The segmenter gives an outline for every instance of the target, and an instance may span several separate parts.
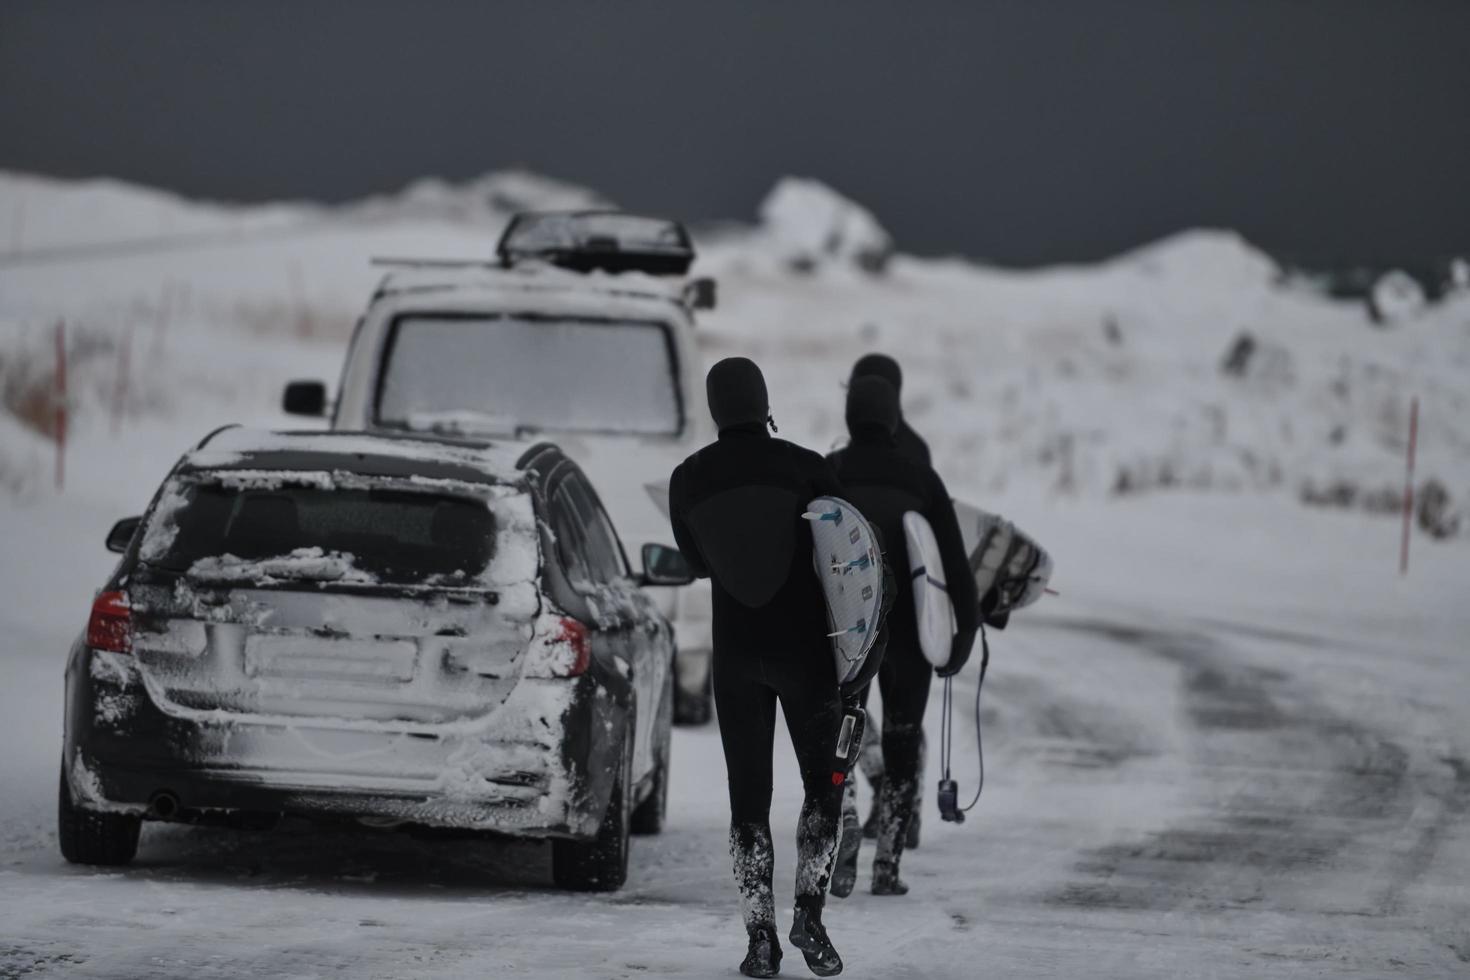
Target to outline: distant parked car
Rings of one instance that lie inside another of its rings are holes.
[[[144,819],[270,826],[281,815],[354,819],[373,826],[431,826],[552,840],[554,880],[572,889],[615,890],[626,878],[629,834],[661,830],[668,786],[673,646],[671,625],[640,586],[686,584],[690,575],[676,549],[647,544],[642,574],[633,573],[595,491],[578,466],[551,444],[471,443],[345,433],[262,433],[233,428],[214,434],[175,464],[144,516],[118,522],[106,543],[124,556],[98,596],[67,664],[64,751],[59,799],[59,843],[67,861],[122,865],[133,858]]]
[[[587,211],[522,213],[508,224],[493,259],[460,261],[417,258],[382,259],[390,267],[360,319],[348,349],[335,402],[320,381],[294,381],[285,392],[284,409],[294,414],[330,418],[333,429],[429,433],[470,438],[547,438],[555,441],[582,464],[602,492],[617,525],[634,547],[668,538],[669,520],[650,496],[649,485],[664,488],[674,467],[713,436],[703,409],[703,370],[695,341],[695,312],[714,305],[713,280],[685,278],[695,255],[688,234],[676,221],[618,212]],[[712,717],[709,585],[664,591],[658,600],[675,624],[678,639],[676,721],[698,725]]]

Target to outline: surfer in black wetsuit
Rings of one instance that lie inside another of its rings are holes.
[[[810,968],[821,977],[838,974],[843,966],[822,925],[821,916],[836,848],[842,789],[832,781],[832,764],[842,712],[823,593],[813,569],[811,531],[801,516],[814,496],[842,494],[840,485],[823,457],[767,433],[771,420],[765,382],[758,367],[746,358],[728,358],[715,364],[706,378],[709,406],[720,435],[673,470],[670,484],[670,516],[677,544],[697,575],[712,579],[714,696],[728,773],[731,814],[730,846],[750,948],[739,969],[748,976],[773,977],[781,964],[772,890],[773,854],[769,817],[772,792],[772,751],[778,700],[789,730],[806,792],[797,829],[798,865],[791,942],[802,951]]]
[[[959,671],[968,658],[979,626],[976,590],[952,502],[940,477],[930,467],[911,460],[898,447],[896,437],[900,420],[897,389],[881,377],[867,376],[854,379],[848,390],[846,417],[851,436],[849,446],[828,456],[848,497],[884,537],[888,562],[898,571],[898,590],[887,621],[887,650],[877,675],[883,702],[882,751],[886,773],[879,796],[878,840],[871,887],[875,895],[901,895],[909,890],[899,877],[899,867],[916,794],[924,713],[933,672],[946,677]],[[926,518],[936,537],[955,614],[957,631],[946,666],[933,669],[921,652],[902,516],[914,510]],[[851,861],[856,863],[855,841]]]
[[[873,789],[873,801],[869,815],[862,825],[862,836],[876,839],[884,773],[883,756],[881,749],[881,726],[869,724],[859,760],[863,775]],[[843,843],[833,881],[833,893],[843,897],[849,893],[855,879],[857,851],[861,840],[851,836],[851,828],[857,824],[855,783],[849,783],[845,802]],[[876,376],[886,380],[902,395],[902,371],[896,360],[886,354],[870,353],[858,359],[851,370],[849,384],[861,377]],[[932,466],[930,450],[925,440],[911,427],[903,416],[900,403],[899,423],[894,435],[895,445],[901,455],[926,468]],[[923,774],[926,744],[921,734],[919,764],[916,772],[914,805],[906,836],[906,849],[914,849],[919,845]]]
[[[857,855],[862,840],[854,835],[858,823],[855,781],[849,781],[844,800],[842,841],[832,883],[832,893],[845,898],[855,884]],[[868,724],[859,758],[862,774],[873,790],[872,804],[867,819],[861,823],[861,836],[876,839],[884,772],[880,725]],[[902,387],[902,370],[890,355],[871,353],[858,358],[850,372],[849,385],[859,377],[877,376],[885,379],[899,392]],[[904,419],[900,408],[900,419],[895,435],[895,443],[900,453],[915,463],[927,467],[932,466],[930,450],[926,442]],[[906,849],[916,849],[919,843],[921,807],[923,792],[922,780],[927,745],[921,735],[919,763],[915,781],[915,799],[906,837]]]

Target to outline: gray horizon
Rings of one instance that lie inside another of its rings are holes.
[[[761,196],[784,173],[816,177],[872,209],[906,252],[962,255],[1013,266],[1094,260],[1190,227],[1230,227],[1272,253],[1314,265],[1414,265],[1470,250],[1470,127],[1463,122],[1470,81],[1470,4],[1416,0],[1401,3],[1160,0],[902,6],[885,3],[774,5],[536,4],[209,4],[140,0],[126,4],[13,2],[0,9],[0,167],[66,177],[109,176],[221,201],[344,200],[395,190],[424,175],[459,180],[515,165],[593,188],[626,206],[700,222],[751,218]]]

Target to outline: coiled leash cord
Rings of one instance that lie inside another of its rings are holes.
[[[979,772],[976,793],[970,803],[962,808],[958,804],[958,786],[951,776],[953,725],[953,676],[944,677],[942,705],[940,750],[943,776],[939,784],[938,803],[942,819],[949,822],[964,823],[964,814],[976,806],[982,793],[985,773],[980,718],[980,696],[987,670],[990,653],[983,622],[980,627],[982,654],[979,677],[977,681],[974,712]]]

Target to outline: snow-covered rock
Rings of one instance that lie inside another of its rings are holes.
[[[1448,261],[1445,275],[1444,292],[1455,294],[1462,294],[1470,291],[1470,258],[1456,257]]]
[[[1281,277],[1281,268],[1268,254],[1254,246],[1236,231],[1222,229],[1192,229],[1176,233],[1124,253],[1106,264],[1118,268],[1133,269],[1159,279],[1208,280],[1213,287],[1257,288],[1274,282]]]
[[[772,248],[776,249],[787,263],[796,268],[809,269],[826,262],[848,263],[869,272],[881,272],[894,251],[893,240],[870,211],[817,180],[787,177],[778,182],[758,207],[761,225]]]
[[[1424,287],[1409,274],[1401,270],[1391,270],[1379,278],[1373,285],[1369,298],[1369,310],[1374,321],[1381,324],[1391,325],[1411,319],[1423,312],[1428,302]]]

